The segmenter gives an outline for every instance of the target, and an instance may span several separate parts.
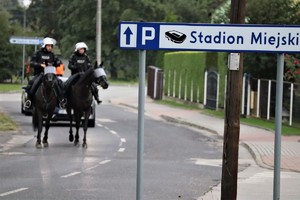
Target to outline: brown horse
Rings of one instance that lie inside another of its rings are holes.
[[[80,72],[79,74],[75,74],[75,76],[79,76],[76,82],[72,85],[70,90],[67,94],[67,111],[70,121],[69,139],[71,143],[74,141],[74,145],[77,145],[79,142],[79,129],[82,121],[83,132],[84,130],[83,142],[82,147],[87,148],[86,136],[88,124],[88,120],[92,109],[91,105],[93,100],[91,89],[91,84],[95,83],[99,85],[104,89],[108,89],[108,84],[105,73],[103,68],[91,68],[84,72]],[[74,118],[76,130],[75,140],[74,140],[73,133],[72,126],[73,120]],[[73,108],[73,117],[71,112]],[[83,121],[81,120],[83,116]]]
[[[42,76],[43,80],[37,91],[34,96],[33,101],[33,109],[32,122],[34,131],[38,131],[37,137],[36,148],[42,148],[41,139],[41,134],[43,126],[43,122],[45,119],[45,130],[43,139],[43,143],[44,147],[48,147],[48,132],[50,125],[50,121],[54,112],[55,108],[57,105],[58,100],[54,91],[54,83],[55,85],[57,80],[56,78],[55,71],[55,67],[46,67],[45,70],[43,77]]]

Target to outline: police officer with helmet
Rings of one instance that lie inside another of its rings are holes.
[[[69,78],[68,83],[66,87],[67,92],[70,84],[71,86],[75,81],[77,77],[79,72],[84,72],[90,68],[92,67],[92,65],[89,58],[87,54],[88,46],[83,42],[77,42],[75,46],[75,50],[72,54],[69,60],[68,68],[71,70],[71,75],[73,75]],[[98,90],[96,83],[92,83],[91,88],[92,93],[97,103],[100,104],[102,101],[99,99]]]
[[[28,100],[26,101],[24,106],[28,109],[31,105],[32,100],[36,92],[42,81],[43,71],[44,73],[44,68],[48,66],[52,66],[57,67],[62,63],[56,55],[52,52],[54,44],[54,40],[51,38],[47,37],[43,39],[42,48],[37,51],[32,55],[30,63],[30,67],[34,69],[34,71],[33,75],[34,75],[33,79],[28,82],[28,84],[25,89],[28,95]],[[64,108],[66,101],[63,96],[63,84],[61,80],[57,79],[54,89],[57,96],[60,102],[60,106]]]

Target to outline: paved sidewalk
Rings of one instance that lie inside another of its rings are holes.
[[[239,173],[238,188],[238,200],[269,199],[273,199],[273,181],[274,149],[274,132],[259,128],[241,124],[240,127],[240,155],[242,150],[241,149],[245,146],[251,154],[255,161],[252,159],[251,167]],[[150,116],[156,119],[162,119],[192,126],[217,134],[222,137],[224,132],[224,119],[218,118],[203,114],[199,111],[176,108],[159,104],[147,96],[145,99],[145,115]],[[285,199],[290,200],[295,199],[299,199],[300,193],[300,136],[282,136],[281,147],[281,186],[282,190],[281,199]],[[137,109],[138,107],[138,86],[120,86],[114,87],[107,91],[103,92],[103,96],[108,96],[107,101],[117,105],[121,105]],[[197,200],[213,200],[220,199],[220,185],[218,185]]]

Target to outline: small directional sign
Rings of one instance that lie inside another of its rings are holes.
[[[11,36],[9,41],[11,44],[15,44],[32,45],[41,45],[43,40],[44,39],[40,37],[36,38],[38,37],[29,37],[15,36]]]
[[[119,48],[126,48],[146,50],[186,50],[201,51],[254,52],[275,52],[298,53],[300,52],[300,26],[274,25],[261,25],[239,24],[189,24],[167,23],[141,22],[120,22],[119,27]]]

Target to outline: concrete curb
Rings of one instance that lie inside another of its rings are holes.
[[[255,161],[258,166],[268,169],[273,169],[273,167],[265,164],[262,159],[258,150],[251,145],[250,143],[246,142],[242,142],[241,144],[249,151]]]

